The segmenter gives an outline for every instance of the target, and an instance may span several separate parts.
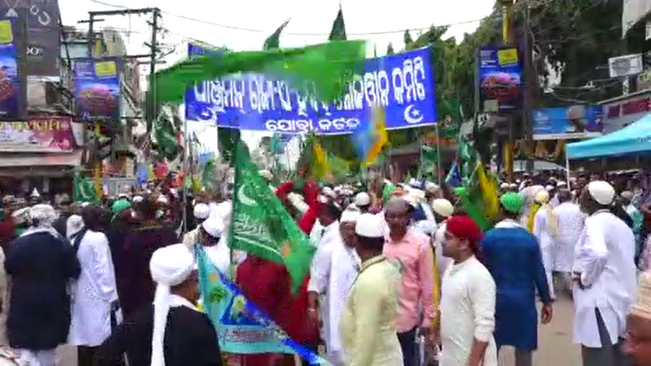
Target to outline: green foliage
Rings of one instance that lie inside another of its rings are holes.
[[[333,23],[330,34],[328,40],[332,41],[335,40],[347,40],[345,25],[342,8],[340,7],[338,11],[337,15]]]
[[[386,54],[389,55],[394,55],[395,53],[394,48],[392,44],[393,43],[389,43],[387,47],[387,49]]]
[[[609,57],[625,54],[626,43],[621,40],[621,21],[623,0],[566,0],[533,4],[530,12],[532,33],[536,52],[536,68],[543,78],[548,79],[550,75],[547,67],[551,66],[555,73],[561,75],[561,86],[570,88],[559,88],[554,93],[562,98],[586,100],[594,102],[619,95],[621,91],[620,85],[609,80],[595,83],[597,87],[591,90],[572,89],[572,87],[580,87],[595,79],[608,79],[607,61]],[[516,24],[524,21],[524,9],[516,9]]]
[[[410,46],[413,42],[413,39],[409,31],[410,30],[406,30],[404,34],[403,42],[404,42],[406,48]]]

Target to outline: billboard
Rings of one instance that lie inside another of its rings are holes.
[[[522,97],[522,68],[519,59],[518,49],[510,47],[485,46],[480,48],[479,55],[479,78],[481,107],[483,112],[499,112],[516,110],[520,108]]]
[[[534,126],[533,139],[538,140],[569,139],[588,138],[602,135],[604,126],[603,123],[603,110],[601,106],[589,106],[577,105],[570,107],[544,108],[535,110],[533,114]]]
[[[116,123],[120,121],[120,80],[118,70],[119,70],[120,60],[116,58],[106,58],[98,59],[84,58],[86,59],[75,59],[74,69],[75,89],[74,95],[75,113],[78,119],[82,122],[91,122]]]

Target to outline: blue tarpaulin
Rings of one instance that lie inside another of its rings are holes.
[[[624,155],[648,155],[651,151],[651,113],[636,122],[629,125],[615,132],[588,140],[568,144],[566,147],[566,154],[568,159],[576,159]]]

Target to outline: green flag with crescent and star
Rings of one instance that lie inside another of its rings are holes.
[[[233,250],[240,250],[255,256],[284,265],[287,269],[292,279],[292,290],[297,291],[309,271],[311,262],[316,250],[310,243],[308,239],[291,217],[280,200],[270,188],[266,181],[259,175],[258,169],[251,160],[246,145],[242,142],[238,142],[235,157],[235,185],[233,193],[233,210],[229,236],[229,242]]]

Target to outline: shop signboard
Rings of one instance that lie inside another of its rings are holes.
[[[0,122],[0,151],[5,152],[71,152],[75,147],[75,140],[72,128],[72,119],[69,117],[31,117],[26,121],[6,121]]]
[[[109,178],[104,178],[102,183],[107,195],[111,197],[117,197],[121,194],[128,194],[131,192],[131,188],[137,185],[137,181],[135,177],[111,177]]]
[[[651,89],[640,92],[623,97],[615,98],[602,102],[603,106],[605,133],[613,132],[637,121],[651,112]]]
[[[535,110],[533,114],[534,126],[533,139],[538,140],[575,139],[589,138],[599,136],[603,134],[603,115],[601,106],[589,106],[578,105],[570,107],[544,108]]]

